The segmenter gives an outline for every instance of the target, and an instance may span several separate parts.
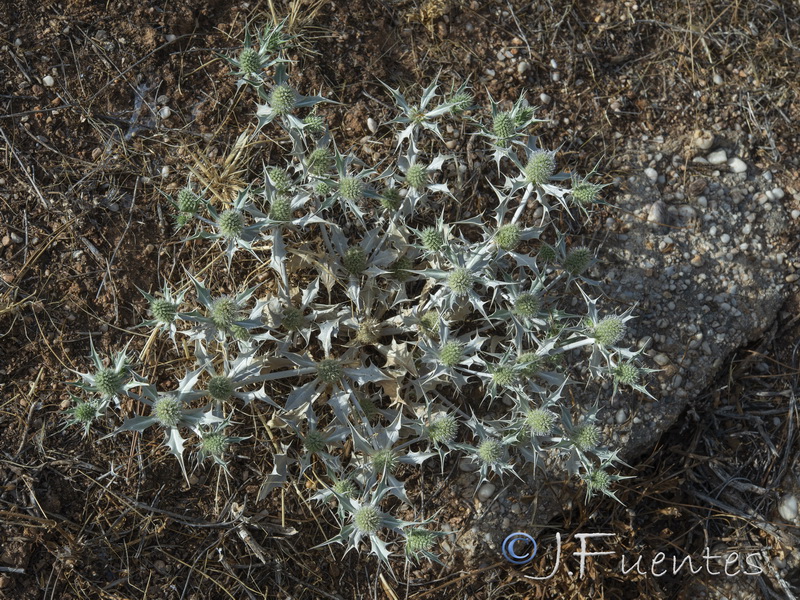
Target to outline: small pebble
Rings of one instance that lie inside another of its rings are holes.
[[[459,464],[459,469],[463,472],[474,472],[479,468],[477,463],[468,458],[462,458]]]
[[[658,179],[658,173],[655,169],[651,168],[646,168],[644,172],[645,174],[652,183],[656,183]]]
[[[53,76],[48,75],[43,78],[42,82],[44,86],[48,87],[52,87],[55,84]]]
[[[173,34],[166,34],[165,36],[165,40],[170,43],[175,41],[177,38],[177,36]]]
[[[615,419],[617,424],[624,424],[627,419],[627,412],[623,409],[619,409],[616,414],[616,415]]]
[[[798,502],[797,497],[793,494],[787,494],[781,498],[778,508],[779,513],[784,520],[789,521],[793,521],[798,515]]]
[[[742,173],[747,171],[747,165],[741,158],[735,157],[729,161],[728,165],[731,171],[735,173]]]
[[[669,364],[670,360],[669,359],[666,355],[662,353],[657,353],[653,358],[653,359],[658,365],[663,367]]]
[[[491,498],[495,491],[497,487],[493,484],[488,482],[482,485],[478,490],[477,495],[481,502],[485,502]]]
[[[785,194],[783,190],[781,188],[775,187],[777,188],[773,188],[772,193],[775,199],[779,200],[783,198]]]
[[[168,165],[164,165],[161,170],[161,176],[162,178],[166,178],[169,176],[170,172],[170,168]]]
[[[725,233],[720,236],[720,241],[724,244],[726,244],[730,242],[730,235],[726,233]]]
[[[693,257],[690,261],[693,266],[698,267],[703,266],[704,262],[702,257],[698,254]]]
[[[705,130],[695,130],[693,140],[695,147],[701,150],[709,150],[713,146],[714,140],[714,135],[711,131]]]
[[[530,64],[526,61],[521,61],[517,66],[517,70],[518,74],[522,75],[527,72],[530,68]]]
[[[551,96],[545,93],[541,93],[540,96],[540,101],[544,104],[549,104],[552,100]]]
[[[370,116],[367,120],[367,126],[370,132],[374,134],[378,131],[377,130],[378,126],[376,121],[371,117]]]
[[[723,82],[723,78],[718,74],[714,74],[713,77],[713,83],[716,85],[721,85]]]
[[[711,153],[707,156],[707,160],[709,164],[716,165],[722,164],[726,163],[728,159],[727,154],[725,150],[718,150]]]
[[[785,281],[788,283],[793,283],[799,280],[800,278],[800,274],[796,273],[794,273],[786,276]]]
[[[799,219],[800,217],[800,210],[796,209],[795,209],[791,211],[791,217],[794,219]]]
[[[168,119],[171,115],[171,109],[167,106],[165,106],[161,108],[159,112],[159,116],[163,119]]]

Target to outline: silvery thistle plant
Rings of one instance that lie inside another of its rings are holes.
[[[160,392],[152,385],[142,385],[141,394],[135,398],[150,408],[150,414],[145,416],[136,416],[125,420],[117,430],[105,437],[112,436],[124,431],[136,431],[141,433],[154,424],[164,428],[165,438],[164,444],[178,460],[183,474],[188,484],[188,478],[183,457],[186,439],[180,434],[180,429],[189,429],[198,434],[200,425],[205,425],[221,422],[222,418],[213,415],[211,407],[189,408],[191,402],[202,397],[204,392],[194,390],[203,369],[202,368],[187,373],[179,382],[176,390],[168,392]]]

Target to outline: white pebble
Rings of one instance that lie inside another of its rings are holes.
[[[654,356],[653,359],[659,366],[666,366],[670,361],[668,357],[664,354],[663,353],[659,353]]]
[[[161,170],[161,176],[162,178],[166,178],[169,176],[170,172],[170,168],[168,165],[164,165]]]
[[[735,157],[729,161],[728,165],[731,171],[735,173],[741,173],[746,172],[747,168],[747,164],[739,157]]]
[[[711,153],[707,157],[708,163],[715,165],[722,164],[727,162],[727,154],[725,150],[718,150]]]
[[[377,130],[378,126],[376,121],[371,117],[370,116],[367,120],[367,126],[370,132],[374,134],[378,131]]]
[[[161,108],[159,112],[159,116],[163,119],[168,119],[171,115],[171,109],[167,106],[165,106]]]
[[[779,200],[783,198],[785,194],[782,188],[776,187],[777,188],[773,188],[772,193],[775,199]]]
[[[43,78],[42,82],[43,82],[44,86],[48,87],[52,87],[55,84],[53,76],[48,75]]]
[[[781,498],[779,505],[778,510],[782,518],[787,521],[793,521],[798,515],[798,502],[797,497],[793,494],[787,494]]]
[[[658,179],[658,173],[655,169],[651,168],[646,168],[644,172],[645,174],[652,183],[656,183]]]
[[[720,236],[720,241],[724,244],[726,244],[730,242],[730,235],[726,233],[725,233]]]
[[[558,67],[557,63],[555,59],[551,59],[550,64],[551,68],[553,69],[557,69]]]
[[[496,486],[494,484],[487,482],[482,485],[479,489],[477,493],[478,498],[481,502],[485,502],[490,499],[496,490]]]
[[[540,101],[544,104],[549,104],[552,100],[551,96],[545,93],[541,93],[543,94],[540,94]]]
[[[719,85],[721,85],[723,82],[723,78],[718,74],[714,74],[713,76],[713,80],[714,84]]]
[[[177,36],[173,34],[166,34],[165,36],[165,40],[170,43],[175,41],[177,38]]]
[[[526,61],[521,61],[517,66],[517,70],[518,74],[522,75],[528,71],[530,67],[530,64]]]
[[[711,131],[705,130],[698,130],[694,132],[694,144],[698,149],[703,150],[709,150],[713,146],[714,140],[714,135]]]
[[[800,210],[796,209],[795,209],[791,211],[791,216],[793,219],[797,219],[800,218]]]
[[[559,73],[557,72],[553,72],[551,75],[551,77],[552,81],[557,82],[559,81],[560,77]]]
[[[625,410],[626,409],[619,409],[616,414],[616,417],[615,417],[617,424],[624,424],[627,419],[627,414]]]

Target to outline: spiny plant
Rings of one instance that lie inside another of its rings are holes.
[[[214,463],[227,471],[226,459],[243,440],[232,417],[253,403],[290,442],[271,456],[272,472],[264,478],[257,501],[311,469],[324,486],[312,498],[335,510],[341,531],[326,542],[360,550],[363,542],[386,565],[395,547],[407,560],[434,559],[439,531],[392,516],[389,495],[413,506],[417,497],[406,492],[404,480],[429,459],[439,461],[443,474],[445,457],[453,452],[475,463],[479,482],[506,477],[542,477],[536,463],[547,456],[550,469],[562,468],[593,493],[612,494],[621,464],[615,452],[602,445],[606,437],[596,417],[605,406],[587,406],[587,391],[629,388],[646,394],[647,369],[640,364],[640,352],[625,347],[633,306],[621,313],[599,305],[598,282],[590,278],[596,262],[594,251],[577,243],[568,247],[561,226],[589,214],[599,202],[603,186],[583,177],[558,172],[558,152],[542,149],[530,131],[538,121],[523,94],[511,105],[490,99],[486,110],[465,83],[441,96],[436,78],[415,99],[407,92],[385,86],[399,113],[384,125],[392,133],[389,160],[370,166],[350,152],[343,153],[325,122],[323,96],[303,96],[292,82],[286,49],[291,42],[279,25],[245,37],[244,48],[228,60],[240,85],[251,91],[256,107],[252,137],[274,145],[270,161],[249,172],[247,185],[225,204],[210,190],[196,191],[188,183],[172,201],[177,218],[188,234],[181,242],[207,248],[182,281],[166,282],[159,294],[144,293],[151,318],[142,325],[171,338],[164,366],[188,357],[191,362],[177,386],[165,384],[163,368],[151,368],[152,383],[135,372],[133,359],[123,351],[106,361],[91,348],[92,371],[79,374],[83,398],[74,397],[65,422],[88,434],[114,403],[124,418],[112,435],[158,429],[186,477],[185,453],[192,455],[196,469]],[[452,185],[472,163],[445,148],[446,122],[455,120],[478,141],[472,150],[492,159],[496,168],[470,174],[489,203],[480,215],[458,220],[445,217],[469,202],[462,185]],[[236,279],[249,268],[245,281],[259,283],[245,290]],[[533,224],[531,204],[543,209]]]

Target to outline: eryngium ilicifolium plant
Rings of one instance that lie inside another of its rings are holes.
[[[239,424],[254,420],[235,416],[255,404],[284,435],[283,450],[273,454],[257,500],[287,483],[291,472],[326,484],[313,498],[329,507],[335,498],[341,532],[329,541],[360,549],[369,548],[384,562],[394,553],[410,560],[436,557],[436,536],[420,525],[390,515],[390,495],[414,506],[417,496],[405,489],[404,480],[426,461],[444,462],[460,455],[480,470],[478,480],[541,476],[534,466],[546,457],[551,469],[560,465],[591,494],[613,496],[621,465],[598,416],[620,387],[642,391],[649,372],[627,346],[631,312],[600,301],[599,283],[587,277],[596,261],[595,252],[560,231],[559,226],[586,217],[598,202],[602,186],[585,177],[560,173],[558,153],[541,148],[529,132],[538,120],[523,95],[511,104],[489,99],[487,109],[476,108],[474,94],[463,84],[444,97],[435,79],[417,96],[386,86],[398,112],[385,126],[394,127],[394,138],[384,142],[381,164],[368,164],[357,155],[343,152],[325,122],[324,97],[301,94],[292,83],[290,63],[282,53],[287,41],[278,27],[246,40],[245,47],[230,63],[241,85],[251,88],[257,118],[249,133],[263,145],[283,138],[287,144],[266,154],[277,159],[255,167],[245,188],[223,194],[183,188],[173,202],[177,217],[192,233],[182,241],[199,247],[208,264],[192,264],[186,277],[145,296],[152,335],[173,338],[158,355],[171,372],[157,381],[181,380],[157,386],[137,374],[137,364],[123,352],[106,361],[92,349],[93,369],[80,375],[83,395],[68,412],[67,422],[89,432],[93,424],[106,418],[111,403],[124,414],[116,432],[135,431],[150,437],[158,430],[183,470],[187,451],[195,469],[222,466],[233,477]],[[454,120],[480,141],[472,149],[484,153],[486,170],[469,174],[465,155],[445,149],[445,132]],[[487,208],[479,215],[468,214],[477,196]],[[245,265],[258,269],[258,276],[240,276]]]

